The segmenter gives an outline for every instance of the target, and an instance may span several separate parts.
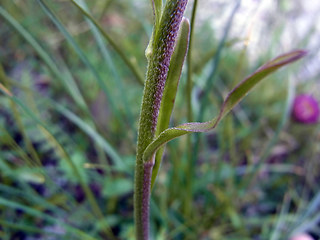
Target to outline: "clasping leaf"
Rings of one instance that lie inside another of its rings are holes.
[[[280,68],[286,65],[294,62],[300,59],[306,55],[306,51],[302,50],[296,50],[279,56],[263,65],[252,74],[246,78],[241,82],[231,91],[229,93],[223,103],[218,116],[207,122],[199,123],[200,122],[195,122],[183,124],[173,128],[169,128],[163,131],[149,144],[144,152],[143,156],[143,160],[146,162],[158,149],[166,143],[180,136],[188,134],[194,132],[206,132],[215,128],[220,121],[233,109],[235,105],[243,99],[249,92],[255,86],[263,79]]]

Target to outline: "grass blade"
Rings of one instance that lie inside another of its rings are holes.
[[[79,9],[82,13],[85,16],[97,27],[103,36],[110,44],[113,48],[119,55],[131,71],[135,77],[135,78],[139,84],[143,85],[144,83],[143,76],[139,70],[137,66],[136,66],[132,63],[124,52],[121,47],[119,47],[113,39],[107,34],[96,20],[83,8],[78,4],[76,0],[71,0],[71,3]]]
[[[49,215],[30,207],[21,204],[13,201],[10,201],[4,198],[0,197],[0,206],[3,206],[15,209],[19,209],[23,211],[31,216],[43,219],[54,224],[57,224],[64,228],[69,232],[74,234],[82,239],[90,240],[94,240],[96,239],[79,230],[70,226],[65,223],[64,222],[62,226],[61,220],[55,218]]]
[[[108,88],[105,83],[102,79],[99,74],[94,67],[90,62],[84,53],[71,35],[65,28],[61,23],[61,21],[55,15],[48,7],[44,2],[43,0],[37,0],[40,5],[48,16],[56,26],[59,30],[65,37],[70,44],[78,55],[81,60],[85,65],[92,73],[95,78],[95,79],[107,98],[110,103],[111,109],[112,107],[112,112],[116,114],[116,118],[121,119],[121,117],[119,114],[119,110],[118,112],[114,101]]]
[[[55,77],[57,77],[66,88],[69,93],[76,103],[83,109],[87,109],[86,103],[79,90],[73,78],[69,75],[70,76],[63,75],[55,63],[46,51],[23,26],[12,17],[5,9],[0,6],[0,16],[6,20],[27,42],[31,45],[41,59],[43,60]]]
[[[59,156],[67,162],[71,168],[79,182],[87,198],[96,217],[100,219],[104,218],[103,214],[91,190],[85,181],[82,177],[77,167],[72,160],[69,155],[63,147],[59,143],[55,138],[48,127],[40,120],[36,114],[31,111],[22,101],[14,96],[8,96],[9,98],[22,108],[25,113],[38,125],[38,127],[47,140],[50,145],[52,146]],[[106,223],[105,229],[105,233],[112,239],[114,239],[113,233]]]
[[[62,106],[58,104],[53,104],[53,107],[72,122],[78,126],[80,128],[93,139],[96,143],[100,145],[111,158],[112,159],[114,164],[120,169],[126,170],[125,169],[125,164],[124,164],[122,159],[121,158],[111,145],[102,137],[88,124],[76,115]]]
[[[125,90],[123,85],[123,81],[120,76],[114,65],[114,63],[105,44],[101,34],[96,26],[88,19],[86,19],[89,25],[100,50],[103,58],[104,59],[106,68],[110,68],[113,76],[113,80],[116,86],[118,95],[121,95],[120,100],[127,116],[130,126],[132,129],[134,124],[133,121],[133,115],[126,94],[121,94],[125,92]],[[78,0],[80,4],[85,10],[89,12],[89,10],[86,4],[85,0]]]

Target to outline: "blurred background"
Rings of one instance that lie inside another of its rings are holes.
[[[145,50],[152,32],[152,9],[149,0],[90,0],[0,0],[0,240],[109,239],[134,239],[133,210],[133,184],[137,130],[146,66]],[[176,239],[285,240],[300,233],[306,233],[315,240],[320,238],[320,176],[319,79],[320,2],[297,0],[208,0],[198,1],[192,40],[189,78],[192,80],[191,109],[187,107],[187,66],[183,70],[171,123],[172,126],[198,119],[201,114],[204,122],[216,116],[224,98],[234,86],[268,60],[295,49],[305,49],[309,53],[304,59],[280,70],[254,89],[214,131],[204,134],[195,134],[191,138],[183,137],[168,144],[158,178],[152,193],[151,208],[151,230],[153,239]],[[190,20],[194,1],[190,0],[185,14]]]

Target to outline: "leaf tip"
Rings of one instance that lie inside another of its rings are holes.
[[[294,58],[294,60],[292,61],[302,58],[308,54],[308,51],[303,49],[299,49],[297,50],[296,50],[291,53],[295,54],[291,57]]]

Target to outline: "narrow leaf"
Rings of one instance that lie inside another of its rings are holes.
[[[117,168],[117,170],[125,170],[125,166],[122,159],[121,158],[113,147],[100,135],[96,132],[96,130],[87,123],[80,118],[75,114],[62,106],[63,105],[57,104],[53,104],[53,107],[72,122],[75,124],[83,131],[95,141],[110,157]]]
[[[54,60],[51,58],[50,53],[49,54],[24,27],[8,13],[5,9],[0,6],[0,16],[14,28],[33,48],[37,54],[43,61],[47,65],[50,70],[61,82],[66,88],[68,92],[72,97],[77,104],[83,109],[87,109],[85,101],[75,81],[72,77],[72,75],[61,71],[58,67]]]
[[[240,101],[244,98],[247,93],[258,83],[264,78],[281,67],[300,59],[306,55],[306,51],[301,50],[297,50],[286,54],[284,54],[268,62],[262,66],[256,71],[251,75],[237,85],[229,94],[224,102],[220,116],[223,117]]]
[[[86,19],[87,22],[90,27],[99,49],[104,60],[105,66],[105,67],[110,69],[112,74],[113,78],[109,78],[112,79],[115,85],[118,90],[115,94],[120,95],[124,92],[123,80],[119,74],[118,70],[115,66],[114,61],[111,56],[102,36],[102,35],[97,27],[88,19]],[[128,99],[126,94],[122,94],[122,97],[119,99],[122,101],[121,105],[122,105],[125,111],[123,112],[126,114],[131,128],[133,125],[133,116],[132,111],[130,107]],[[85,0],[78,0],[78,4],[89,13],[90,13],[90,11],[87,5]],[[117,106],[117,109],[119,109],[119,106]]]
[[[0,90],[4,92],[6,94],[10,96],[13,96],[11,92],[2,84],[0,82]]]
[[[130,59],[126,54],[122,47],[117,44],[116,41],[112,39],[108,33],[104,31],[101,25],[95,20],[93,16],[77,3],[77,0],[71,0],[71,2],[88,20],[94,24],[101,33],[104,38],[106,39],[113,49],[117,52],[120,57],[131,71],[135,77],[139,84],[143,85],[144,83],[143,77],[137,65],[131,60]]]
[[[60,236],[60,240],[64,233],[54,232],[56,231],[50,231],[31,226],[24,223],[21,223],[21,224],[6,220],[1,220],[0,218],[0,225],[6,228],[10,228],[16,230],[21,230],[26,233],[38,233],[42,235],[43,236],[57,235]]]
[[[159,25],[161,17],[162,9],[162,0],[151,0],[153,1],[153,5],[155,17],[155,21],[156,27]]]
[[[72,169],[76,178],[78,178],[79,181],[81,186],[85,193],[96,216],[100,217],[100,218],[104,217],[95,199],[91,190],[86,183],[79,172],[77,167],[75,165],[71,159],[69,155],[63,147],[56,139],[52,133],[48,126],[46,126],[38,116],[27,106],[19,99],[14,96],[7,95],[15,104],[19,105],[26,114],[37,124],[39,129],[47,139],[48,143],[52,144],[52,146],[59,156],[63,159],[65,159]]]
[[[61,224],[61,219],[55,218],[34,208],[21,204],[17,202],[0,197],[0,206],[3,206],[7,208],[18,209],[22,210],[27,214],[31,216],[39,218],[47,221],[51,223],[56,224],[62,227],[67,231],[71,233],[76,237],[79,237],[80,239],[95,240],[95,239],[84,232],[69,225],[65,223]]]
[[[172,56],[170,63],[168,75],[166,81],[162,99],[160,108],[159,113],[157,127],[155,136],[157,136],[163,131],[169,127],[169,123],[173,108],[183,65],[188,48],[189,37],[190,25],[188,19],[184,18],[181,23],[178,37],[176,43],[175,49]],[[160,165],[163,153],[163,147],[156,153],[155,164],[153,168],[152,175],[151,187],[152,187],[156,178]]]
[[[113,99],[112,96],[110,89],[107,86],[98,72],[93,65],[89,60],[86,55],[81,48],[77,43],[73,37],[62,24],[60,20],[58,18],[49,8],[46,3],[42,0],[36,0],[43,9],[46,14],[52,21],[68,42],[72,47],[77,54],[79,58],[84,64],[91,72],[93,74],[94,78],[97,83],[101,88],[108,100],[113,111],[111,112],[115,113],[116,118],[121,118],[120,112],[115,110],[117,110],[116,104]]]
[[[215,128],[218,123],[232,110],[234,106],[246,96],[252,88],[258,84],[263,79],[270,74],[274,72],[281,67],[298,60],[306,55],[306,51],[301,50],[297,50],[280,56],[268,62],[262,66],[256,71],[251,75],[238,84],[228,95],[225,100],[218,116],[210,121],[201,123],[196,122],[183,124],[176,127],[167,129],[160,134],[157,138],[150,143],[144,152],[143,159],[145,163],[149,158],[163,145],[169,141],[180,136],[194,132],[206,132]]]

